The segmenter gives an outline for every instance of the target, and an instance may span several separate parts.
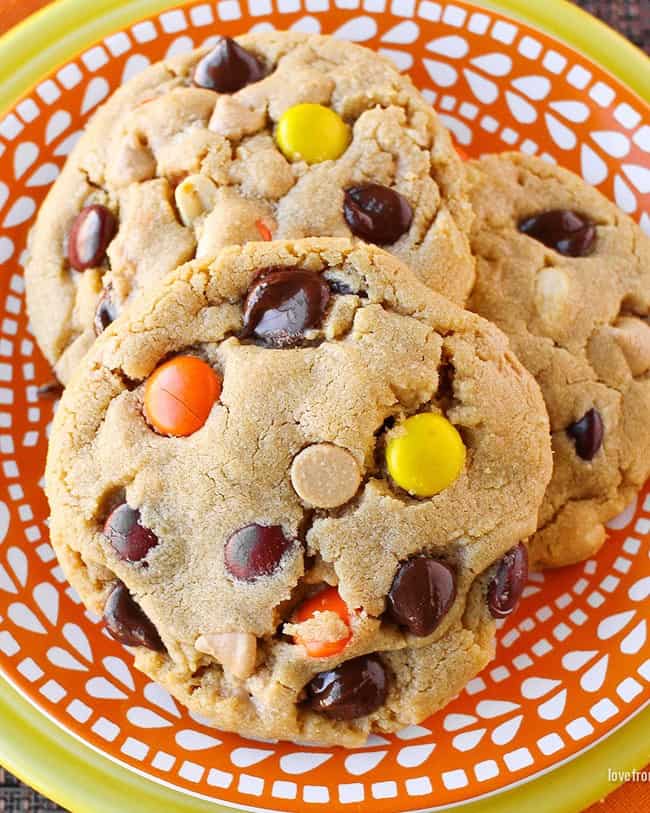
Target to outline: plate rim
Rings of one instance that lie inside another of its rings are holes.
[[[202,811],[230,813],[237,809],[190,796],[127,769],[83,743],[30,703],[0,674],[0,714],[5,732],[0,742],[0,763],[21,779],[74,813],[109,813],[117,808],[133,811],[136,797],[138,813],[158,813],[161,809],[173,809],[175,813]],[[0,62],[3,66],[0,106],[2,113],[11,107],[43,77],[113,31],[172,6],[191,4],[195,0],[95,0],[89,13],[87,0],[55,0],[0,37]],[[643,768],[650,760],[650,742],[643,743],[650,720],[650,704],[590,749],[536,779],[489,797],[456,806],[473,813],[520,813],[522,802],[537,804],[540,813],[575,813],[613,790],[623,782],[608,782],[607,767],[623,771]],[[605,69],[639,96],[642,102],[650,104],[650,59],[630,42],[591,15],[564,0],[468,0],[474,5],[503,12],[551,35]],[[98,798],[97,789],[110,787],[110,799]],[[71,20],[84,20],[71,31]],[[553,806],[543,806],[546,798]]]

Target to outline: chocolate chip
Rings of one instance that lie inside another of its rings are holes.
[[[574,440],[576,451],[579,457],[590,462],[600,449],[602,445],[604,433],[604,426],[602,418],[600,414],[596,409],[592,408],[584,414],[582,418],[569,426],[566,431],[569,436]]]
[[[64,388],[63,384],[56,379],[54,379],[37,387],[37,397],[40,399],[49,399],[53,400],[60,397],[62,395]]]
[[[164,651],[165,647],[155,627],[133,598],[124,584],[119,580],[109,595],[104,608],[104,621],[111,636],[121,643],[130,646],[143,646],[155,651]]]
[[[416,636],[426,636],[432,633],[453,604],[456,595],[455,576],[453,570],[445,564],[433,558],[419,556],[406,561],[400,565],[387,597],[387,616]]]
[[[505,554],[498,565],[496,573],[488,585],[487,597],[489,610],[494,618],[503,618],[510,614],[516,606],[524,588],[528,573],[528,553],[524,544],[520,543]]]
[[[393,189],[379,184],[368,184],[349,188],[345,191],[344,204],[344,213],[345,219],[353,234],[367,241],[380,245],[389,245],[395,243],[410,227],[413,215],[412,209],[406,198]]]
[[[385,703],[388,690],[388,678],[381,660],[375,655],[366,655],[345,662],[334,669],[322,672],[315,676],[306,687],[308,702],[312,709],[332,719],[343,720],[353,719],[369,715]]]
[[[196,64],[193,76],[193,81],[196,86],[222,93],[234,93],[247,85],[258,81],[263,78],[266,72],[264,67],[260,60],[229,37],[222,37],[213,49]]]
[[[145,558],[150,550],[158,544],[158,538],[152,531],[141,524],[140,510],[132,508],[125,502],[115,508],[107,518],[104,528],[104,533],[120,559],[134,563],[140,561]]]
[[[235,578],[244,581],[252,581],[260,577],[271,575],[277,570],[284,555],[296,542],[286,538],[280,526],[264,526],[256,524],[250,524],[234,532],[227,541],[224,553],[224,559],[227,571]]]
[[[99,266],[105,257],[106,248],[113,238],[117,229],[117,222],[112,212],[103,205],[92,205],[82,209],[73,222],[68,241],[68,258],[72,267],[80,271]]]
[[[319,326],[330,297],[329,287],[318,273],[299,268],[289,269],[269,269],[261,274],[249,290],[245,301],[243,322],[244,326],[243,337],[254,336],[269,347],[290,347],[300,344],[307,330]]]
[[[95,333],[98,337],[117,317],[117,309],[112,299],[111,292],[107,287],[103,292],[99,298],[94,317],[94,327]]]
[[[552,249],[563,255],[573,257],[584,257],[589,255],[594,251],[597,231],[594,223],[585,216],[569,210],[551,210],[524,219],[518,224],[519,231],[537,240]]]

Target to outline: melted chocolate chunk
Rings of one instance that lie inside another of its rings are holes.
[[[537,240],[552,249],[563,255],[573,257],[584,257],[590,255],[594,250],[597,233],[595,224],[586,217],[570,210],[551,210],[524,219],[518,224],[519,231]]]
[[[592,408],[579,420],[569,426],[566,431],[569,436],[574,440],[577,455],[584,460],[591,461],[600,449],[602,445],[604,434],[604,426],[602,418],[600,414],[596,409]]]
[[[330,718],[340,720],[348,720],[366,716],[378,709],[385,703],[388,692],[388,678],[381,660],[375,655],[366,655],[345,662],[336,668],[322,672],[315,676],[306,687],[308,702],[312,709]]]
[[[117,223],[115,217],[111,211],[102,205],[92,205],[82,209],[74,221],[68,238],[68,258],[71,266],[80,271],[99,266],[104,259],[107,247],[113,238],[117,230]]]
[[[528,573],[528,553],[524,544],[520,543],[505,554],[499,564],[495,575],[488,585],[487,597],[489,610],[494,618],[501,618],[508,616],[516,607],[525,585]]]
[[[278,348],[295,346],[301,343],[307,330],[320,326],[325,311],[330,297],[329,287],[320,274],[300,268],[272,269],[262,273],[249,289],[244,306],[244,337],[254,336],[266,346]]]
[[[203,88],[226,94],[234,93],[247,85],[261,80],[266,72],[263,64],[257,57],[243,48],[231,38],[224,37],[219,40],[214,49],[204,56],[196,65],[193,76],[193,84]]]
[[[164,651],[165,647],[155,627],[131,595],[123,582],[118,581],[107,599],[104,610],[104,621],[111,636],[121,643],[130,646],[143,646],[155,651]]]
[[[350,188],[345,191],[344,206],[344,217],[352,233],[366,241],[381,245],[392,245],[410,228],[413,216],[412,208],[406,198],[393,189],[379,184],[367,184]]]
[[[150,550],[158,544],[158,538],[152,531],[141,524],[140,519],[140,510],[131,508],[127,503],[122,503],[111,512],[104,526],[104,534],[120,558],[133,563],[138,562],[145,558]]]
[[[244,581],[252,581],[260,577],[271,575],[277,570],[284,555],[296,542],[286,538],[280,526],[264,526],[256,524],[250,524],[234,532],[227,541],[224,553],[225,566],[228,571],[234,578]]]
[[[400,564],[387,598],[387,615],[396,623],[404,627],[414,635],[423,637],[431,634],[452,606],[456,595],[455,576],[453,570],[445,564],[433,558],[418,556]]]

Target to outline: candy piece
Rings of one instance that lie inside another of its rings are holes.
[[[351,187],[345,191],[344,204],[344,217],[353,234],[367,241],[380,245],[389,245],[395,243],[410,227],[413,216],[412,208],[404,196],[389,187],[378,184],[368,184],[361,186]]]
[[[330,612],[334,613],[345,623],[349,631],[349,622],[350,612],[335,586],[323,590],[301,604],[294,614],[294,622],[299,624],[313,618],[317,612]],[[328,657],[340,653],[346,646],[352,637],[352,631],[347,636],[334,641],[312,640],[304,640],[300,635],[296,635],[294,639],[296,643],[303,646],[310,657]]]
[[[267,241],[272,241],[272,233],[268,226],[261,220],[257,220],[255,225],[259,233],[262,240]]]
[[[260,60],[229,37],[222,37],[211,51],[202,58],[196,65],[193,76],[194,85],[221,93],[234,93],[247,85],[261,80],[267,71]]]
[[[264,526],[256,524],[250,524],[235,531],[227,540],[224,552],[224,558],[226,569],[236,579],[244,581],[252,581],[260,577],[271,575],[277,570],[285,553],[295,544],[294,540],[287,539],[280,526]]]
[[[604,434],[604,426],[601,415],[596,409],[592,408],[580,419],[569,426],[566,431],[569,436],[574,440],[576,452],[580,458],[587,461],[591,461],[601,447]]]
[[[540,316],[549,321],[559,321],[566,315],[570,302],[570,281],[568,275],[560,268],[546,267],[540,270],[536,277],[535,286],[535,305]]]
[[[552,249],[563,255],[573,257],[584,257],[589,255],[594,251],[597,231],[594,224],[586,217],[570,210],[552,210],[521,220],[518,226],[519,231],[537,240]]]
[[[312,709],[332,719],[349,720],[369,715],[385,703],[388,692],[388,677],[381,661],[377,655],[366,655],[345,662],[337,668],[323,672],[315,676],[306,687],[308,702]]]
[[[418,556],[400,564],[387,598],[387,615],[396,623],[404,627],[415,636],[428,636],[433,632],[452,605],[456,596],[455,575],[453,570],[447,565],[433,558]]]
[[[222,664],[225,670],[240,679],[245,679],[251,676],[255,671],[257,638],[250,633],[232,632],[225,632],[202,635],[195,641],[195,648],[200,652],[210,655]]]
[[[213,209],[217,201],[217,189],[213,181],[205,175],[199,174],[193,174],[184,179],[176,188],[174,195],[177,208],[182,221],[185,226],[190,226],[197,218]]]
[[[302,103],[289,108],[282,114],[276,129],[276,142],[287,159],[312,164],[339,158],[347,148],[350,138],[349,128],[337,113],[325,106],[311,103]]]
[[[98,301],[93,324],[95,333],[98,337],[117,317],[117,309],[112,299],[111,291],[105,288]]]
[[[109,595],[104,608],[104,621],[111,636],[121,643],[128,646],[143,646],[155,651],[164,651],[165,647],[154,625],[133,598],[124,584],[120,580]]]
[[[221,380],[209,364],[194,356],[176,356],[156,369],[146,382],[144,400],[146,418],[153,428],[161,434],[178,437],[191,435],[202,427],[207,419],[214,404],[221,394]]]
[[[74,221],[69,235],[67,252],[70,265],[77,270],[83,270],[100,265],[105,256],[107,246],[113,238],[117,230],[117,222],[112,212],[104,206],[96,204],[83,208]]]
[[[524,543],[520,543],[507,552],[500,561],[495,575],[488,585],[487,597],[489,610],[494,618],[501,618],[508,616],[515,608],[523,591],[528,573],[528,554]]]
[[[140,561],[146,557],[150,549],[158,545],[158,538],[152,531],[141,524],[140,519],[140,510],[131,508],[127,503],[122,503],[113,510],[107,519],[104,528],[104,533],[120,559],[134,563]]]
[[[386,448],[386,461],[389,474],[397,485],[417,497],[430,497],[445,489],[457,479],[464,465],[466,453],[464,445],[459,433],[451,423],[441,415],[432,413],[421,413],[408,418],[391,431]]]
[[[295,457],[291,469],[291,479],[293,487],[300,498],[312,506],[322,508],[331,508],[342,505],[350,500],[356,493],[361,481],[361,474],[356,460],[349,451],[333,444],[321,443],[306,447]]]
[[[330,297],[329,287],[318,273],[299,268],[269,270],[261,274],[248,292],[244,306],[243,322],[244,326],[243,337],[254,335],[269,347],[291,347],[300,343],[306,330],[319,326]]]

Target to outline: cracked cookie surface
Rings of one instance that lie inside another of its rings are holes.
[[[353,235],[374,243],[367,207],[401,213],[403,224],[393,233],[383,233],[386,248],[414,268],[427,285],[463,305],[475,278],[467,235],[472,221],[461,163],[438,117],[409,81],[382,57],[362,47],[319,36],[277,32],[241,36],[236,44],[258,60],[263,76],[232,92],[221,93],[195,83],[207,81],[197,67],[209,52],[203,49],[153,65],[119,89],[91,120],[42,207],[31,237],[30,258],[26,271],[28,306],[38,343],[64,384],[100,329],[141,289],[148,288],[168,272],[194,257],[213,259],[222,247],[251,240]],[[101,252],[90,250],[85,262],[72,264],[77,252],[69,243],[77,216],[89,206],[105,207],[115,226]],[[314,110],[333,118],[350,141],[339,157],[309,163],[289,151],[293,143],[306,148],[304,135],[325,141],[324,129],[330,119],[309,122]],[[287,115],[296,111],[308,111],[305,125]],[[95,317],[102,296],[103,311]]]
[[[188,262],[139,299],[99,337],[66,390],[54,420],[46,475],[53,545],[72,584],[118,639],[135,646],[136,665],[217,726],[252,735],[354,745],[373,731],[390,731],[420,720],[448,702],[493,655],[494,627],[489,606],[509,612],[523,586],[525,567],[513,568],[509,551],[536,528],[538,507],[551,472],[548,420],[538,388],[495,327],[434,293],[386,251],[341,239],[318,239],[228,246],[215,260]],[[408,438],[414,418],[439,432],[444,456],[456,453],[458,466],[435,484],[399,486],[412,461],[409,445],[389,474],[385,449]]]
[[[534,567],[557,566],[580,561],[595,552],[606,539],[605,522],[625,508],[650,474],[650,240],[632,220],[574,174],[536,158],[513,153],[486,157],[467,164],[476,219],[471,242],[477,258],[477,283],[468,307],[497,324],[509,337],[514,351],[539,383],[550,415],[555,468],[540,514],[540,527],[528,546]]]

